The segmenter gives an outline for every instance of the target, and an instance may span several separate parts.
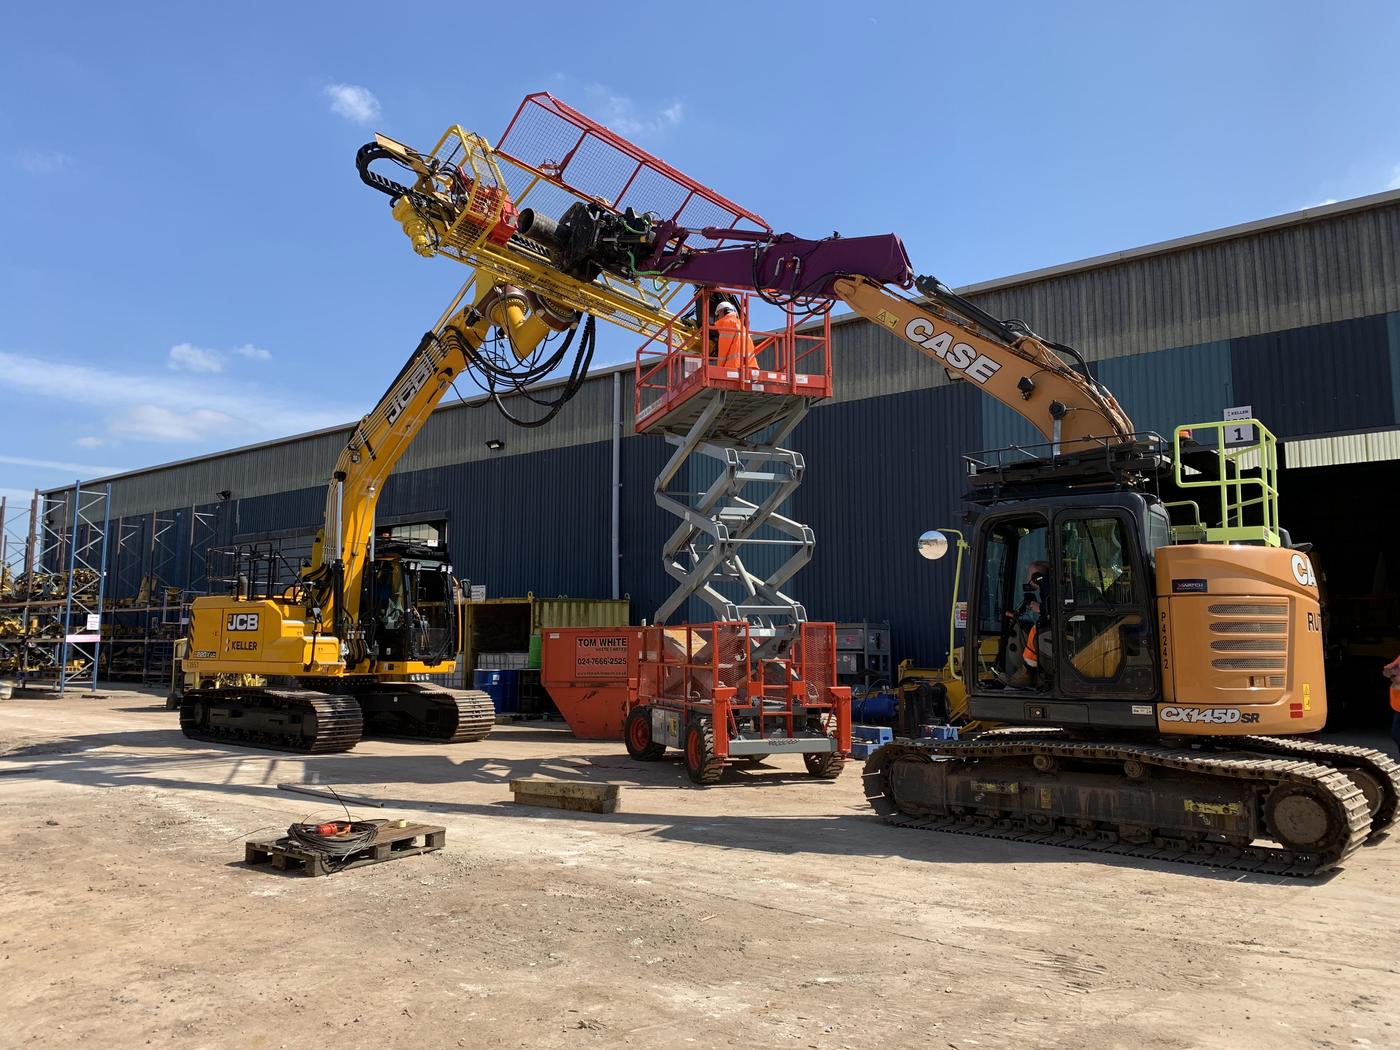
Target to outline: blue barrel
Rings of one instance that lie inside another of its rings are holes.
[[[497,713],[519,713],[519,684],[521,672],[515,669],[475,669],[474,674],[474,687],[490,695]]]
[[[883,692],[868,695],[862,698],[852,700],[852,718],[854,722],[872,724],[893,722],[896,718],[897,706],[897,699],[895,695]]]

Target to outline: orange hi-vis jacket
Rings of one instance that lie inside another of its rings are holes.
[[[1398,657],[1385,667],[1384,672],[1391,682],[1390,691],[1390,703],[1393,710],[1400,713],[1400,688],[1397,688],[1396,680],[1400,677],[1400,657]]]
[[[736,314],[725,312],[714,321],[714,327],[718,335],[718,363],[721,367],[739,370],[752,370],[758,367],[755,345],[746,328]]]

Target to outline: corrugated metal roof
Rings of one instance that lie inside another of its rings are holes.
[[[1229,230],[1106,257],[1113,265],[1094,260],[959,290],[997,317],[1020,317],[1046,337],[1075,346],[1092,362],[1400,311],[1400,192],[1375,195],[1364,208],[1323,208]],[[882,329],[850,316],[833,320],[833,355],[837,399],[846,400],[947,383],[943,370]]]
[[[959,290],[962,295],[972,295],[1061,275],[1112,266],[1149,257],[1253,235],[1285,227],[1300,225],[1400,203],[1400,190],[1389,190],[1366,196],[1314,207],[1119,251],[965,286]]]
[[[1299,469],[1396,460],[1400,460],[1400,428],[1380,431],[1284,441],[1284,469]]]

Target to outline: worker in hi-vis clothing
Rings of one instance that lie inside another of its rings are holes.
[[[1396,745],[1398,755],[1400,752],[1400,656],[1398,656],[1384,668],[1383,673],[1390,681],[1389,697],[1393,714],[1392,719],[1392,738]]]
[[[738,309],[732,302],[724,301],[717,306],[714,327],[718,335],[718,363],[721,367],[739,370],[752,370],[758,367],[755,346],[746,327],[740,318]]]

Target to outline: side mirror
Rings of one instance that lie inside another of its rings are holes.
[[[950,545],[947,537],[942,532],[931,530],[923,533],[917,541],[917,549],[919,554],[926,559],[935,560],[942,558],[947,552]]]

